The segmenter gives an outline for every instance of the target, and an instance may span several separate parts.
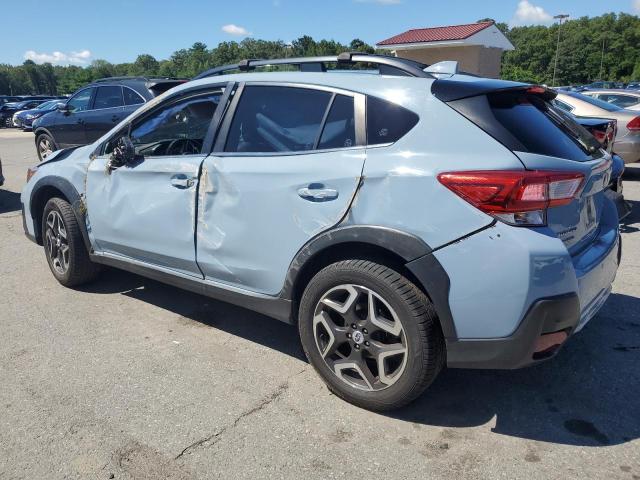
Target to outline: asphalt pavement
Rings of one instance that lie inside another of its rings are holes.
[[[411,406],[389,414],[374,413],[351,406],[332,395],[304,359],[295,328],[251,312],[120,271],[107,270],[98,281],[76,290],[61,287],[49,272],[42,249],[23,236],[19,197],[28,166],[38,163],[32,134],[0,129],[0,157],[7,180],[0,193],[0,479],[296,479],[365,478],[404,479],[551,478],[640,479],[640,164],[627,168],[624,193],[636,209],[623,225],[623,260],[611,296],[599,314],[550,362],[519,371],[446,370],[424,395]]]

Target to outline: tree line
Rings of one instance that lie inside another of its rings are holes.
[[[596,17],[584,17],[566,22],[562,25],[517,27],[510,28],[504,23],[496,23],[517,49],[503,54],[502,77],[506,79],[551,84],[559,29],[561,27],[556,84],[582,84],[598,79],[619,81],[640,80],[640,18],[632,15],[611,13]],[[356,38],[347,45],[333,40],[315,40],[307,35],[288,44],[280,40],[272,41],[247,38],[239,42],[223,42],[211,49],[199,41],[187,49],[179,49],[166,60],[158,60],[148,54],[140,54],[133,63],[113,64],[105,60],[94,60],[89,66],[54,66],[48,63],[36,64],[29,59],[19,66],[0,64],[0,94],[68,94],[98,78],[129,75],[190,78],[209,68],[233,63],[246,58],[271,58],[324,55],[336,55],[344,51],[376,52],[374,47]],[[376,53],[390,54],[385,50]]]

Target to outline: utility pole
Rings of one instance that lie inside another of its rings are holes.
[[[559,50],[561,34],[561,28],[563,20],[570,16],[567,14],[560,14],[553,17],[555,19],[559,19],[558,33],[557,46],[556,51],[554,68],[553,72],[553,76],[552,87],[555,87],[557,67],[558,62]]]
[[[603,80],[603,62],[605,47],[606,36],[603,36],[602,52],[601,57],[600,71],[599,75],[598,80]]]

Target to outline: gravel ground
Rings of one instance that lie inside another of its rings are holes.
[[[108,271],[97,282],[77,290],[62,288],[50,275],[42,250],[23,236],[18,195],[28,166],[37,162],[32,134],[0,129],[0,154],[7,182],[0,190],[0,433],[0,479],[56,479],[327,478],[546,478],[640,479],[640,233],[640,165],[627,169],[625,192],[636,208],[623,227],[623,261],[612,295],[597,317],[554,360],[532,368],[510,372],[496,371],[447,370],[414,405],[386,416],[358,409],[333,397],[303,358],[295,329],[260,315],[119,271]]]

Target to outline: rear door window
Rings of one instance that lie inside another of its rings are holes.
[[[335,95],[330,111],[323,129],[318,147],[320,149],[324,149],[347,148],[355,145],[355,129],[354,106],[354,101],[353,97],[342,95]]]
[[[131,105],[135,105],[144,103],[145,101],[138,93],[131,89],[127,87],[123,87],[124,101],[127,106]]]
[[[119,86],[102,86],[98,87],[94,102],[93,109],[102,109],[119,107],[123,106],[122,88]]]
[[[314,149],[329,102],[332,96],[331,92],[304,88],[272,86],[247,86],[243,92],[232,121],[225,147],[225,152],[289,152],[308,151]]]
[[[419,118],[417,114],[405,108],[393,103],[371,96],[367,96],[367,141],[368,145],[372,145],[392,143],[397,141],[412,129],[418,122]]]

